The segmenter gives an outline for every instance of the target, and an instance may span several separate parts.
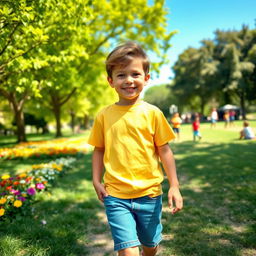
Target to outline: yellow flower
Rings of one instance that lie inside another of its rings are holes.
[[[7,200],[6,198],[0,198],[0,204],[5,204]]]
[[[0,211],[0,216],[3,216],[5,213],[5,209],[1,208]]]
[[[19,200],[15,200],[13,204],[15,208],[16,206],[17,208],[22,206],[22,201]]]
[[[10,175],[6,174],[1,177],[3,181],[4,180],[11,178],[10,177]]]
[[[53,168],[59,171],[62,171],[62,165],[59,165],[55,163],[52,164],[52,168]]]
[[[24,178],[28,175],[26,173],[22,173],[18,176],[21,178]]]

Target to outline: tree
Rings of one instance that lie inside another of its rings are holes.
[[[158,56],[163,58],[170,45],[170,40],[173,34],[166,31],[166,16],[167,12],[164,6],[164,1],[156,1],[150,6],[146,0],[131,0],[126,2],[108,1],[103,0],[95,1],[74,0],[58,1],[53,0],[37,1],[15,0],[1,2],[1,29],[0,54],[1,58],[0,69],[0,93],[9,100],[13,107],[18,128],[18,141],[26,140],[24,125],[23,107],[26,101],[32,97],[47,97],[48,105],[55,115],[57,131],[56,136],[61,136],[61,116],[62,108],[71,98],[77,89],[95,85],[89,72],[98,73],[99,63],[113,45],[124,40],[136,40],[141,42],[147,50],[154,50]],[[91,96],[87,95],[89,100]]]
[[[175,99],[172,95],[170,90],[169,90],[167,85],[157,85],[159,86],[154,86],[147,89],[144,96],[144,100],[147,102],[157,106],[158,107],[162,110],[166,117],[167,116],[169,115],[169,109],[170,105],[174,104],[178,104],[177,103]]]
[[[202,113],[203,114],[207,103],[212,96],[216,87],[216,82],[214,78],[215,73],[217,69],[218,62],[213,59],[213,54],[214,46],[212,42],[208,40],[202,41],[202,45],[199,49],[193,48],[189,48],[182,53],[179,57],[173,68],[175,76],[173,90],[175,94],[179,99],[180,105],[189,105],[193,109]]]
[[[40,25],[37,21],[39,14],[33,8],[24,1],[15,1],[2,1],[0,7],[0,28],[1,26],[0,35],[0,94],[6,98],[10,103],[13,109],[15,118],[17,125],[17,129],[18,141],[25,141],[26,139],[24,125],[23,107],[30,94],[38,94],[38,82],[33,79],[32,71],[38,61],[30,57],[31,52],[47,41],[48,37],[43,32]]]
[[[248,93],[252,88],[251,84],[255,84],[255,80],[252,81],[253,77],[253,73],[255,69],[255,65],[252,61],[251,57],[253,54],[253,49],[256,43],[256,35],[255,30],[250,31],[247,26],[243,26],[243,28],[239,31],[216,31],[216,39],[215,39],[217,43],[216,48],[218,53],[217,58],[219,59],[220,63],[218,75],[219,81],[225,93],[232,97],[233,95],[238,97],[240,102],[240,106],[242,111],[243,119],[246,119],[246,108],[245,101],[251,97]]]

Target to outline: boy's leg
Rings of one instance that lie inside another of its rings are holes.
[[[128,248],[118,251],[118,256],[139,256],[139,248],[137,247],[130,247],[132,248]]]
[[[142,246],[143,249],[142,256],[155,256],[158,250],[158,247],[160,246],[152,247],[148,247]]]
[[[114,242],[114,250],[119,252],[118,256],[119,255],[136,256],[140,255],[137,253],[136,255],[136,250],[138,251],[138,248],[135,248],[141,244],[138,238],[137,234],[136,225],[136,221],[133,214],[132,209],[131,199],[120,199],[112,196],[108,196],[104,198],[104,203],[108,220],[111,230],[112,235]]]
[[[136,219],[137,227],[137,232],[138,236],[143,248],[143,254],[141,255],[148,256],[153,256],[156,254],[158,246],[162,238],[162,233],[161,235],[162,229],[161,219],[162,209],[162,196],[158,196],[153,198],[146,196],[134,200],[134,211]]]

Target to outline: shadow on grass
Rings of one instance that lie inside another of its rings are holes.
[[[15,220],[11,223],[7,225],[1,222],[0,231],[0,255],[31,255],[35,256],[44,255],[52,255],[56,256],[63,255],[89,255],[87,245],[89,241],[90,232],[99,233],[104,233],[107,227],[97,215],[103,208],[97,199],[91,184],[91,155],[90,154],[78,159],[73,168],[66,173],[61,179],[60,177],[51,191],[51,196],[46,192],[41,194],[39,202],[33,205],[34,211],[31,216],[25,216],[19,220]]]
[[[177,156],[177,167],[180,178],[181,185],[181,189],[184,199],[184,210],[178,214],[174,216],[166,212],[163,213],[165,239],[162,243],[165,248],[163,255],[201,255],[205,256],[236,255],[256,255],[256,212],[255,208],[256,202],[256,180],[255,163],[256,143],[251,143],[237,142],[226,144],[199,144],[191,142],[187,142],[173,145],[174,151]],[[165,195],[164,202],[167,202],[166,193],[168,187],[165,181],[164,186]]]

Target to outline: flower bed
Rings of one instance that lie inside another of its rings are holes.
[[[27,213],[31,210],[31,205],[35,200],[37,194],[49,189],[57,177],[70,167],[70,165],[77,159],[69,157],[70,158],[60,158],[46,164],[33,165],[31,170],[28,172],[19,174],[12,177],[8,175],[3,175],[0,179],[0,221],[7,220],[7,219],[11,220],[18,216],[23,215]]]
[[[61,139],[57,139],[46,141],[31,142],[21,143],[17,144],[14,148],[0,148],[0,159],[10,159],[23,158],[40,157],[47,156],[47,157],[51,156],[62,155],[62,156],[69,155],[75,155],[81,153],[87,153],[91,147],[85,142],[85,138],[74,139],[62,138]]]

